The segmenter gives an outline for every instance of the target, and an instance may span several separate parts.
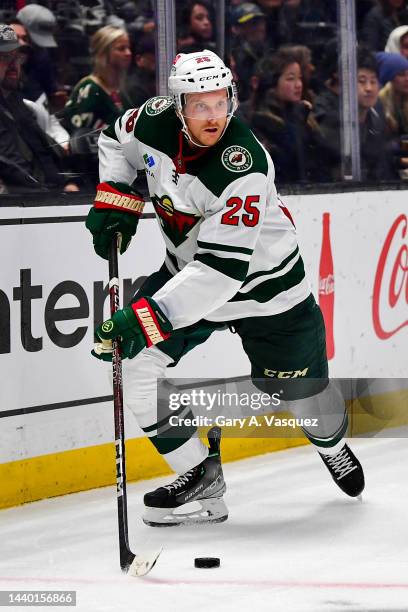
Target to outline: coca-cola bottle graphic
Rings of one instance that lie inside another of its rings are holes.
[[[334,274],[333,261],[330,236],[330,213],[323,213],[323,231],[319,270],[319,305],[322,311],[326,330],[326,343],[327,357],[329,360],[333,358],[335,353],[334,336],[333,326],[334,324]]]

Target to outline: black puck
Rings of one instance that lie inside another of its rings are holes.
[[[194,561],[194,566],[197,568],[211,568],[220,567],[220,558],[206,557],[202,557],[204,558],[195,558]]]

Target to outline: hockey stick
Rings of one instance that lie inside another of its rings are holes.
[[[113,393],[116,461],[117,508],[118,512],[118,520],[120,563],[122,571],[138,577],[147,574],[155,564],[162,549],[140,555],[136,555],[129,549],[128,532],[126,478],[125,444],[123,398],[122,371],[121,348],[119,339],[114,339],[113,343],[112,364]],[[111,317],[119,308],[119,286],[118,257],[117,248],[118,238],[116,234],[110,246],[109,255],[109,281],[110,309]]]

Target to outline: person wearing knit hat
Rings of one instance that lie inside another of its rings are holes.
[[[385,52],[392,53],[398,53],[402,55],[408,59],[408,25],[404,25],[396,28],[392,31],[389,37],[385,48]]]
[[[376,55],[379,79],[382,86],[384,86],[395,78],[399,74],[408,71],[408,59],[397,53],[378,52]]]
[[[81,79],[74,89],[65,107],[64,126],[72,133],[80,129],[88,133],[93,130],[102,128],[116,120],[119,115],[132,106],[122,91],[122,83],[131,62],[131,54],[129,38],[126,31],[115,26],[107,25],[96,31],[90,39],[90,49],[93,65],[93,70],[91,74]]]
[[[396,145],[396,149],[401,148],[400,143],[402,137],[408,135],[408,59],[399,54],[382,52],[376,54],[377,63],[380,81],[383,86],[379,94],[379,98],[383,107],[386,120],[389,132],[395,140]],[[404,167],[408,168],[408,158],[401,157],[401,162]]]

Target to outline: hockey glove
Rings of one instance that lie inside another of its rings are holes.
[[[92,234],[95,252],[104,259],[108,259],[109,246],[115,234],[120,234],[120,253],[123,254],[129,246],[132,237],[135,233],[144,205],[143,198],[130,186],[124,183],[105,182],[98,185],[94,205],[89,212],[86,222],[86,226]]]
[[[150,347],[170,337],[172,326],[170,322],[152,298],[144,297],[129,306],[117,311],[112,317],[101,324],[95,331],[96,335],[102,341],[96,343],[92,353],[95,357],[107,361],[112,360],[112,340],[119,336],[121,340],[122,358],[134,358],[144,347]]]

